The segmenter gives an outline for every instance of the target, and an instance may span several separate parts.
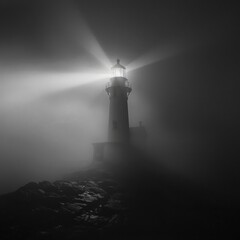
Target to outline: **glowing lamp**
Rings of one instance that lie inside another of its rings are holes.
[[[111,69],[111,76],[112,78],[119,77],[126,78],[126,68],[120,64],[120,60],[118,58],[117,60],[117,64],[114,65]]]

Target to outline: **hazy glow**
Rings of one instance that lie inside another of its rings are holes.
[[[84,31],[85,37],[84,41],[84,45],[86,49],[87,50],[88,50],[90,54],[94,56],[102,65],[106,67],[106,69],[109,69],[111,65],[111,63],[104,51],[92,33],[89,28],[85,27]]]
[[[110,76],[110,69],[112,65],[99,43],[88,26],[83,20],[77,8],[72,1],[45,1],[47,8],[39,2],[39,6],[45,8],[38,11],[42,14],[36,18],[40,26],[39,41],[33,39],[26,34],[26,38],[18,38],[9,30],[14,38],[6,44],[0,44],[0,147],[1,151],[0,156],[0,191],[18,187],[30,181],[35,181],[60,178],[59,174],[64,174],[81,169],[82,165],[88,164],[92,159],[92,142],[105,140],[105,134],[107,130],[106,104],[107,98],[104,93],[104,86]],[[36,23],[36,29],[29,28],[29,32],[38,32]],[[104,98],[98,98],[99,94]],[[22,32],[20,28],[16,31]],[[25,36],[23,32],[21,36]]]
[[[79,170],[80,165],[92,159],[91,143],[105,140],[107,129],[108,100],[103,87],[110,77],[112,64],[106,54],[89,27],[82,19],[77,9],[70,2],[61,1],[45,17],[47,23],[44,29],[44,40],[47,44],[41,47],[46,51],[36,56],[28,49],[31,54],[26,54],[26,45],[0,49],[1,54],[0,85],[0,131],[3,141],[0,141],[1,156],[0,169],[5,169],[0,175],[0,182],[4,182],[19,179],[25,182],[36,179],[54,178],[58,173]],[[160,49],[152,51],[129,64],[127,71],[131,71],[158,61],[176,53],[169,48],[164,47],[164,51]],[[151,116],[150,112],[137,117],[137,113],[151,108],[144,107],[144,102],[140,98],[134,106],[137,110],[132,115],[131,121],[135,122],[136,117],[144,120],[141,116]],[[114,69],[114,77],[126,77],[124,69]],[[130,105],[134,98],[130,98]],[[103,66],[99,67],[98,62]]]
[[[107,78],[105,73],[93,68],[91,72],[60,72],[34,71],[30,69],[18,71],[1,71],[0,92],[0,117],[1,115],[0,127],[1,139],[0,144],[1,154],[0,169],[4,169],[0,177],[1,182],[11,182],[13,178],[14,186],[23,184],[31,180],[50,179],[58,178],[58,174],[74,171],[90,161],[92,154],[92,147],[91,143],[95,141],[96,137],[104,139],[105,127],[106,120],[104,115],[105,111],[99,101],[95,101],[95,98],[100,91],[101,84],[96,84]],[[86,83],[95,83],[92,85]]]
[[[30,72],[32,71],[13,73],[15,74],[8,74],[7,77],[8,80],[3,82],[0,92],[0,101],[1,99],[0,105],[8,107],[11,105],[26,103],[37,98],[41,97],[42,95],[68,89],[74,87],[78,87],[82,85],[99,81],[109,78],[109,74],[98,73],[93,70],[91,73],[86,72],[78,73],[63,73],[41,72]]]
[[[129,72],[130,71],[136,70],[138,69],[157,62],[164,60],[177,54],[182,50],[180,47],[178,48],[168,45],[170,46],[165,46],[156,48],[144,54],[135,60],[131,62],[130,63],[127,67]]]
[[[106,69],[109,69],[112,65],[109,59],[100,44],[97,40],[90,28],[87,24],[81,17],[76,9],[74,5],[69,4],[65,5],[64,4],[64,8],[68,8],[68,12],[66,9],[61,10],[64,12],[65,18],[65,25],[67,29],[66,35],[70,32],[71,36],[73,36],[79,44],[79,47],[85,48],[84,49],[98,60]]]

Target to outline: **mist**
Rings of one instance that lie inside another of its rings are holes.
[[[233,197],[239,196],[238,130],[239,120],[239,98],[238,89],[234,87],[239,78],[239,57],[237,14],[233,7],[211,4],[207,6],[199,2],[195,4],[187,4],[185,8],[177,3],[154,3],[143,7],[140,2],[136,10],[136,4],[114,6],[108,2],[94,3],[94,7],[86,1],[10,1],[1,4],[0,77],[0,193],[10,191],[29,181],[39,181],[45,179],[54,180],[64,174],[78,170],[89,164],[92,159],[92,143],[106,139],[108,115],[108,98],[104,90],[109,68],[116,58],[121,58],[121,62],[129,68],[128,78],[134,88],[129,98],[130,125],[135,126],[141,119],[148,132],[148,150],[158,162],[161,170],[168,171],[212,190]]]
[[[92,50],[91,43],[85,41],[87,37],[94,43],[94,39],[83,22],[77,14],[71,4],[62,1],[57,4],[53,1],[48,4],[46,0],[41,3],[27,1],[21,4],[15,2],[2,4],[3,12],[1,23],[6,25],[2,34],[1,43],[0,104],[1,160],[0,164],[1,173],[0,186],[1,192],[10,191],[29,181],[37,181],[45,179],[53,180],[81,168],[91,161],[92,153],[92,143],[98,139],[104,139],[106,130],[105,122],[107,121],[107,98],[104,98],[104,85],[106,81],[106,68],[85,49]],[[104,60],[100,49],[97,53]],[[18,16],[12,16],[17,12]],[[78,23],[80,29],[76,29]]]

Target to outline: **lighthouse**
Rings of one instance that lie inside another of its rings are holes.
[[[108,134],[107,141],[103,142],[93,143],[94,150],[93,155],[93,161],[107,161],[109,160],[115,162],[119,160],[122,161],[122,159],[127,159],[129,151],[131,145],[139,144],[139,142],[144,142],[146,137],[145,130],[141,123],[138,127],[129,128],[128,102],[128,98],[132,90],[131,86],[127,78],[126,69],[121,63],[119,59],[117,59],[117,63],[111,68],[111,77],[108,82],[105,89],[107,94],[109,98],[109,105],[108,128]]]
[[[126,75],[126,68],[120,64],[120,60],[118,59],[116,64],[111,68],[112,75],[109,81],[106,86],[106,91],[109,97],[109,111],[108,134],[108,141],[115,143],[128,143],[130,139],[129,125],[128,106],[128,97],[131,91],[130,85]]]

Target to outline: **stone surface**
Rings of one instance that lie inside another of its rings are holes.
[[[229,236],[239,227],[239,216],[240,212],[237,207],[221,206],[207,200],[202,200],[206,193],[195,187],[193,188],[185,183],[181,185],[177,179],[176,181],[143,177],[139,178],[135,185],[129,181],[118,181],[114,176],[105,171],[89,174],[76,173],[61,180],[53,182],[44,181],[37,183],[31,182],[12,193],[0,196],[0,240],[50,240],[105,239],[132,239],[220,239],[223,232],[227,233],[226,239],[236,239]]]
[[[56,239],[69,239],[82,238],[87,236],[89,232],[103,232],[110,227],[120,225],[120,214],[124,212],[124,202],[119,199],[114,198],[112,194],[114,191],[115,183],[108,178],[99,180],[89,177],[83,179],[76,177],[73,179],[56,181],[52,183],[47,181],[43,181],[38,183],[31,182],[12,193],[0,197],[1,228],[0,239]]]

